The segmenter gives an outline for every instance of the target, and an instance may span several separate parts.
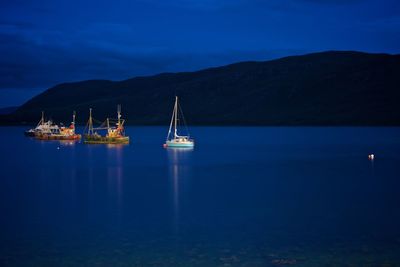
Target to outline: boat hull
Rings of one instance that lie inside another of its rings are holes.
[[[165,147],[170,148],[193,148],[194,146],[194,142],[189,141],[185,142],[178,142],[172,141],[168,141],[165,143]]]
[[[35,136],[38,140],[72,140],[79,140],[81,139],[81,135],[79,134],[71,135],[67,136],[63,135],[45,134],[40,134]]]
[[[84,143],[87,144],[129,144],[129,137],[125,136],[119,137],[113,137],[97,136],[93,136],[85,135],[84,138]]]

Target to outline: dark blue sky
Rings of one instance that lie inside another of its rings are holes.
[[[246,60],[265,60],[285,56],[325,50],[354,50],[370,52],[400,53],[400,0],[394,0],[211,0],[170,0],[82,1],[72,0],[66,1],[46,0],[40,1],[6,0],[0,2],[0,107],[21,104],[30,97],[60,82],[90,79],[110,79],[117,80],[169,71],[188,71]]]

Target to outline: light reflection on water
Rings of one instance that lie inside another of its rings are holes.
[[[81,142],[38,141],[22,137],[20,128],[3,128],[0,137],[7,141],[0,144],[4,156],[1,161],[0,202],[0,266],[233,266],[273,266],[272,261],[298,259],[296,266],[326,266],[336,259],[336,266],[382,266],[386,261],[397,267],[400,263],[399,228],[400,217],[398,208],[400,129],[371,128],[365,129],[341,128],[237,128],[197,127],[195,135],[202,145],[192,149],[161,148],[159,140],[164,140],[165,127],[139,127],[128,131],[135,137],[130,145],[86,145]],[[236,143],[241,136],[248,136],[258,143]],[[376,161],[368,161],[367,156],[372,150],[377,156]],[[209,138],[216,135],[225,137],[222,139]]]
[[[109,197],[109,201],[110,209],[115,209],[115,214],[116,226],[118,227],[120,226],[123,214],[123,178],[123,154],[125,145],[117,144],[106,144],[108,160],[107,169],[107,180],[108,186],[107,186]]]
[[[193,148],[166,148],[167,153],[169,170],[169,179],[172,185],[173,205],[173,229],[175,234],[179,234],[180,212],[180,194],[181,186],[183,183],[182,179],[186,180],[191,179],[191,157],[193,152]]]

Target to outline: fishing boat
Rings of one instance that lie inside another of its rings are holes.
[[[100,127],[93,127],[92,109],[90,109],[89,115],[89,119],[87,125],[88,130],[84,136],[84,143],[89,144],[129,144],[129,136],[125,136],[124,125],[125,120],[121,119],[121,107],[122,106],[118,105],[117,114],[117,120],[114,127],[110,127],[110,121],[114,120],[107,118],[106,121],[101,124]],[[101,135],[97,132],[101,130],[106,130],[107,132],[105,136]]]
[[[190,137],[184,118],[183,113],[178,103],[178,98],[176,95],[175,99],[175,103],[173,111],[169,129],[165,144],[164,145],[165,148],[193,148],[194,146],[194,140],[190,138]],[[180,113],[182,116],[184,125],[185,125],[188,134],[186,136],[178,134],[178,125],[180,120],[178,114]],[[173,132],[172,134],[172,130],[173,128]]]
[[[74,110],[73,115],[73,119],[69,127],[63,127],[65,126],[58,127],[57,125],[57,129],[50,132],[44,132],[40,131],[35,133],[35,138],[39,139],[40,140],[79,140],[81,139],[81,135],[75,133],[75,122],[76,114]]]
[[[34,137],[39,133],[44,133],[49,134],[56,133],[60,130],[59,129],[58,125],[53,124],[53,123],[51,120],[45,121],[44,114],[43,110],[41,119],[38,123],[36,127],[28,130],[24,132],[24,134],[25,136]]]

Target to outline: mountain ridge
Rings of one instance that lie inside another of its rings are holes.
[[[35,123],[43,109],[57,121],[68,121],[73,110],[77,110],[79,123],[84,123],[87,117],[89,107],[93,108],[94,116],[101,119],[114,114],[117,104],[122,104],[122,111],[129,124],[156,125],[168,123],[175,95],[179,95],[186,116],[189,124],[206,125],[400,125],[400,109],[396,99],[399,99],[400,69],[400,55],[392,55],[383,53],[375,54],[351,51],[327,51],[316,53],[287,57],[266,61],[246,61],[189,72],[162,73],[150,76],[140,76],[120,81],[98,80],[91,80],[58,84],[28,101],[10,115],[1,115],[1,121],[6,124]]]

